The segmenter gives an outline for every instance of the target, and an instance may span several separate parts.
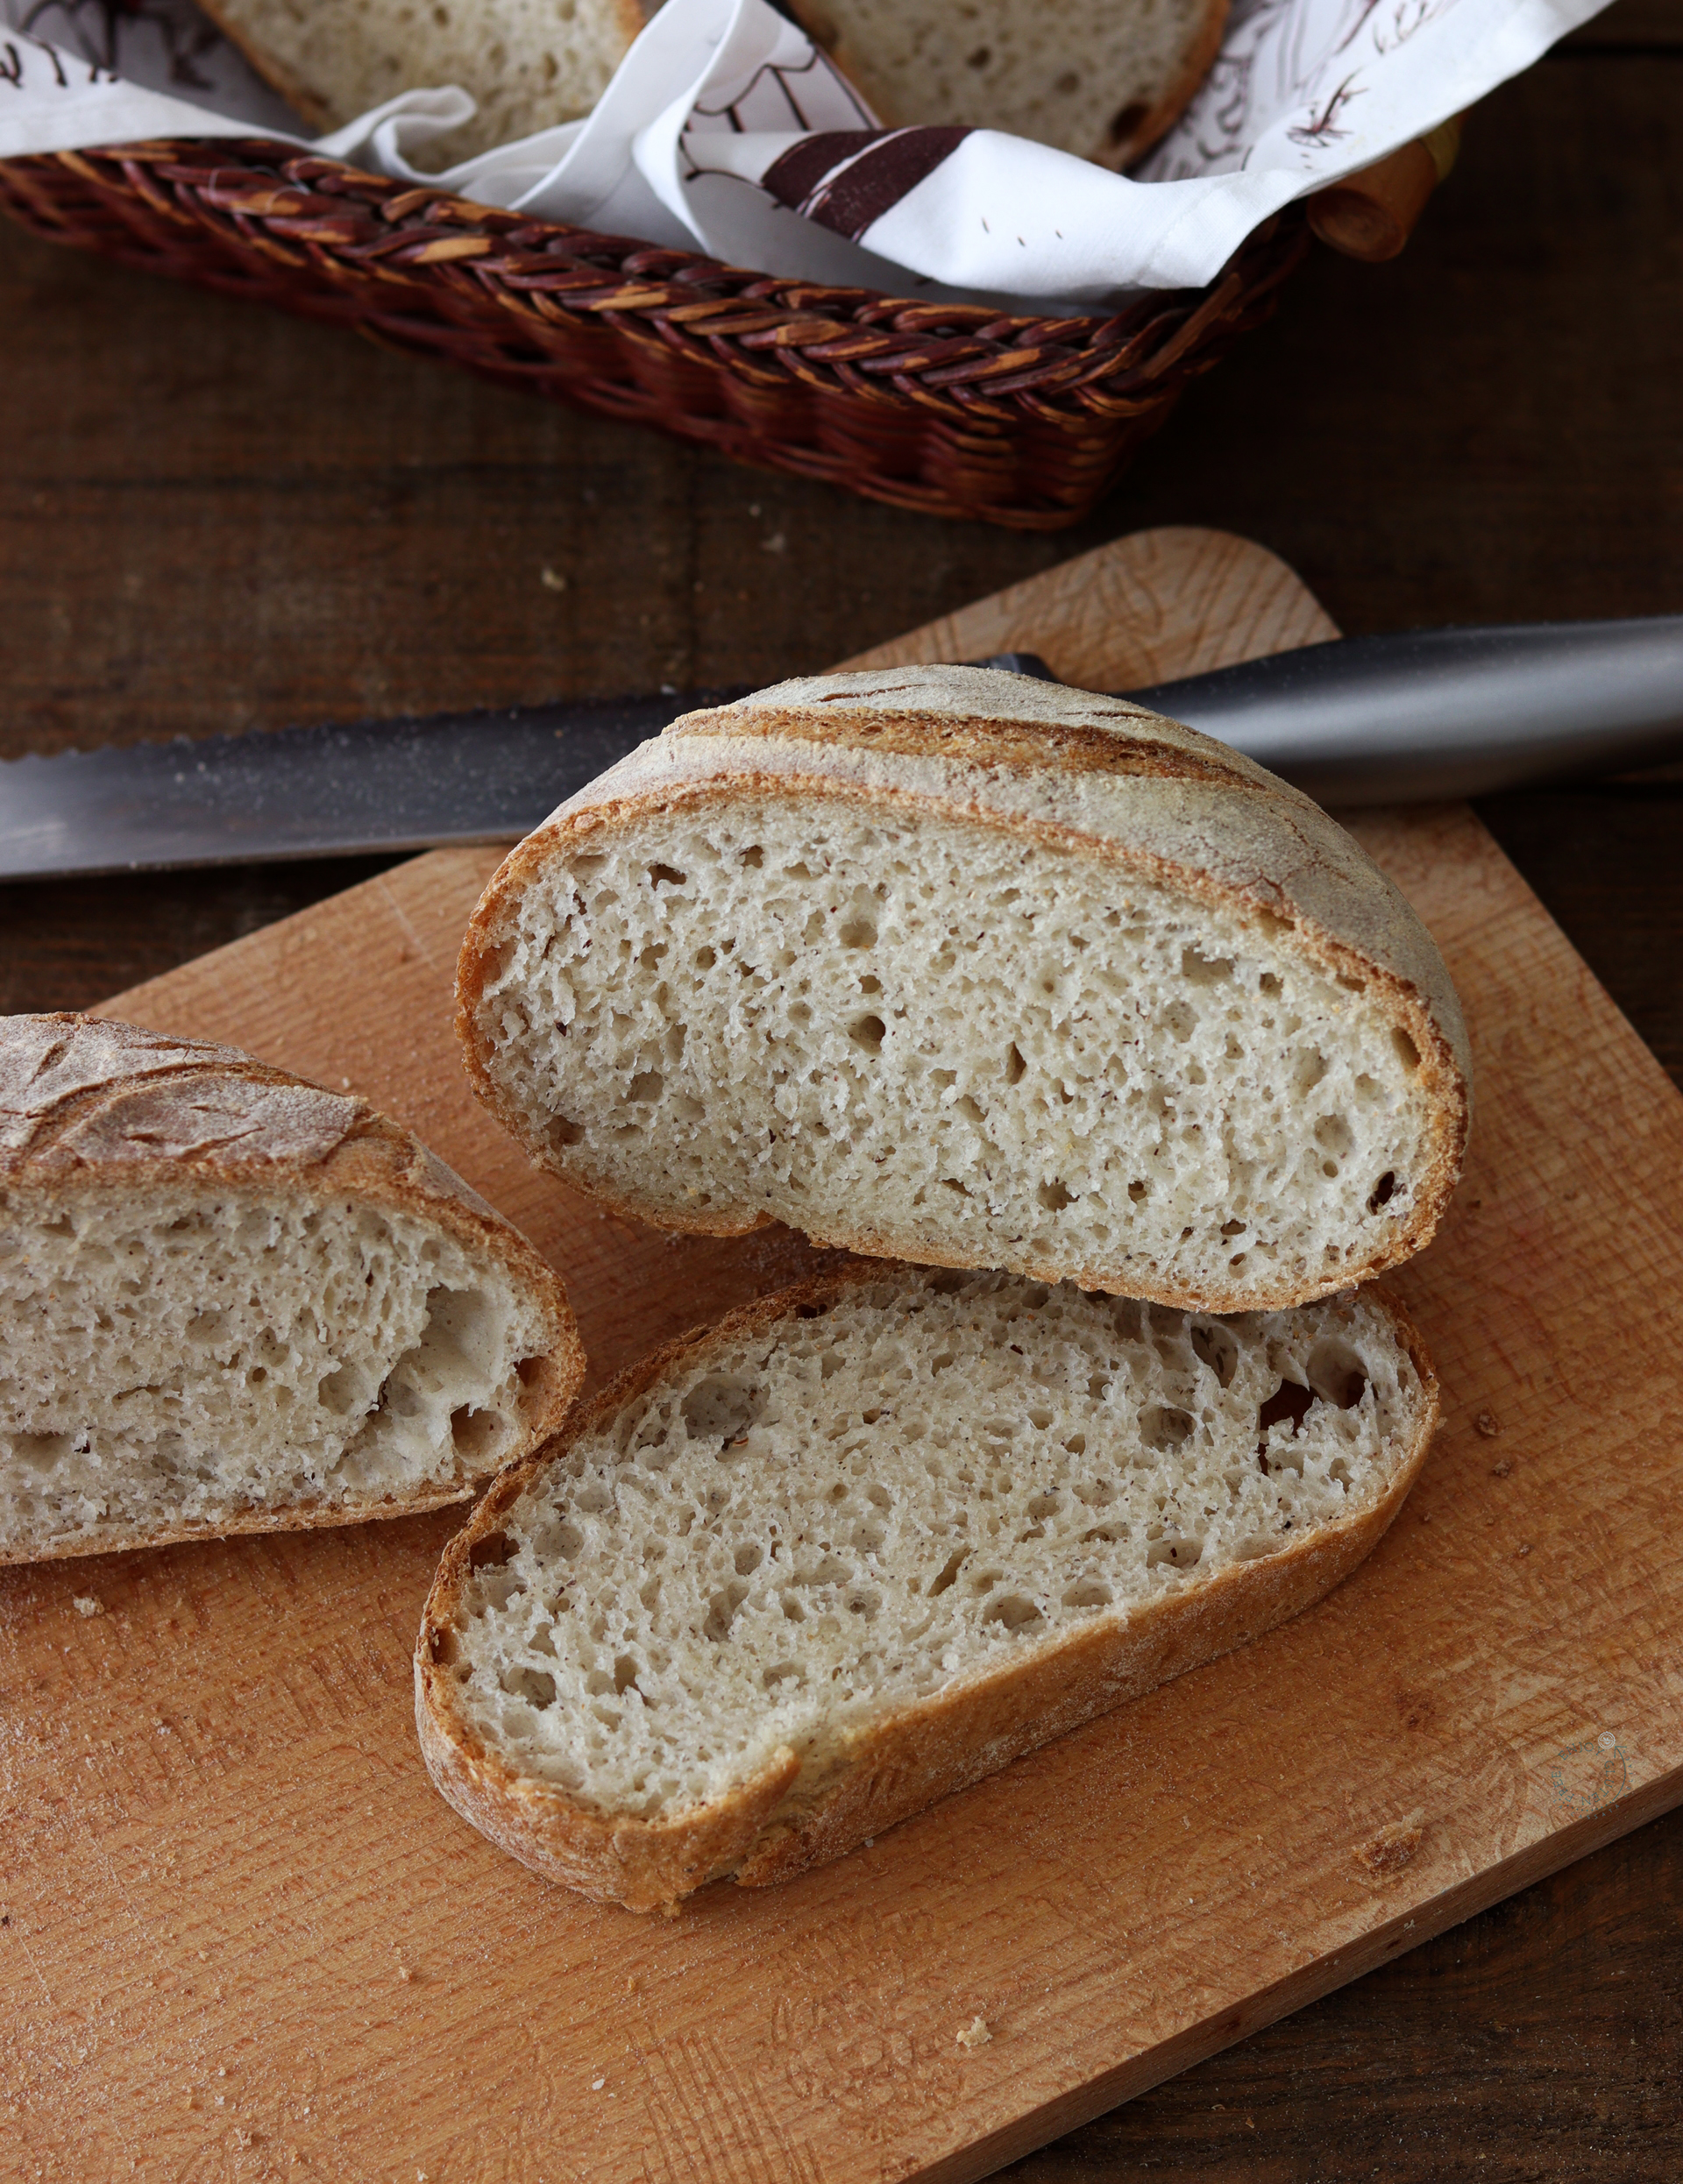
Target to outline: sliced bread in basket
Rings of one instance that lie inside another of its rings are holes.
[[[889,124],[969,125],[1023,136],[1116,169],[1126,167],[1161,136],[1184,108],[1216,57],[1227,17],[1229,0],[792,0],[793,11]]]
[[[1317,805],[1226,747],[1122,701],[993,670],[940,667],[851,673],[786,684],[680,720],[563,805],[503,863],[476,910],[459,959],[458,1025],[474,1089],[540,1165],[628,1216],[675,1229],[730,1235],[772,1219],[870,1255],[987,1267],[1213,1311],[1276,1308],[1330,1293],[1407,1259],[1431,1237],[1459,1172],[1468,1120],[1469,1056],[1456,996],[1436,947],[1397,889]]]
[[[405,1130],[353,1097],[330,1092],[235,1052],[84,1016],[0,1018],[0,1563],[91,1553],[209,1535],[355,1521],[465,1500],[502,1462],[527,1451],[557,1422],[583,1378],[583,1353],[562,1284],[531,1245]]]
[[[415,1654],[417,1727],[430,1773],[454,1809],[529,1867],[592,1897],[648,1911],[725,1875],[756,1886],[830,1859],[1048,1740],[1266,1631],[1316,1601],[1356,1567],[1390,1524],[1422,1464],[1438,1414],[1436,1382],[1418,1337],[1397,1304],[1374,1287],[1289,1312],[1222,1320],[1017,1280],[885,1265],[817,1280],[750,1307],[626,1372],[544,1449],[504,1471],[441,1563]]]
[[[437,163],[449,164],[585,114],[593,107],[659,0],[202,0],[206,11],[313,129],[334,131],[407,89],[457,85],[474,96],[478,112],[441,143]]]

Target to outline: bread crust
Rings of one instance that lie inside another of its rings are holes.
[[[309,129],[326,135],[354,117],[337,113],[331,102],[266,46],[223,0],[201,0],[205,13],[220,33],[240,53],[256,74],[286,101]]]
[[[1087,155],[1095,163],[1118,172],[1125,171],[1153,147],[1182,116],[1217,58],[1228,22],[1231,0],[1205,0],[1204,11],[1195,37],[1187,43],[1178,71],[1171,77],[1160,97],[1126,136],[1116,141],[1106,140]]]
[[[990,829],[1106,865],[1259,922],[1270,938],[1330,975],[1366,986],[1417,1050],[1432,1142],[1407,1215],[1360,1264],[1343,1263],[1331,1279],[1309,1273],[1194,1290],[1149,1279],[1135,1260],[1087,1265],[1037,1257],[1012,1261],[1014,1273],[1216,1312],[1285,1308],[1380,1273],[1412,1258],[1433,1236],[1461,1173],[1471,1120],[1471,1058],[1458,998],[1436,947],[1395,885],[1319,805],[1225,745],[1125,701],[975,669],[905,669],[810,678],[683,717],[561,806],[505,859],[474,910],[458,957],[457,1030],[472,1088],[535,1162],[623,1216],[683,1232],[735,1236],[770,1222],[763,1209],[688,1209],[614,1187],[534,1132],[491,1068],[492,1044],[479,1011],[521,893],[596,836],[631,831],[649,814],[699,811],[749,798],[838,802],[948,825]],[[974,1257],[945,1251],[928,1233],[861,1223],[808,1230],[813,1242],[933,1265],[970,1266]]]
[[[323,134],[335,131],[358,118],[357,112],[341,110],[340,104],[263,42],[258,32],[224,0],[203,0],[204,11],[220,32],[240,52],[256,73],[286,100],[309,127]],[[623,48],[628,52],[659,5],[659,0],[604,0],[605,11],[614,18]],[[330,36],[330,15],[323,9],[323,33]]]
[[[75,1195],[134,1195],[187,1181],[209,1188],[235,1187],[323,1203],[346,1197],[434,1221],[472,1256],[490,1259],[543,1315],[550,1345],[526,1385],[528,1447],[536,1445],[560,1422],[583,1380],[586,1360],[562,1280],[524,1237],[405,1128],[353,1096],[334,1094],[233,1049],[174,1039],[115,1020],[64,1012],[0,1018],[0,1199],[25,1216]],[[310,1501],[171,1527],[138,1526],[25,1549],[0,1547],[0,1566],[251,1532],[311,1528],[437,1508],[472,1497],[490,1467],[394,1499],[362,1503]]]
[[[823,1308],[854,1287],[883,1280],[884,1268],[863,1265],[815,1277],[683,1337],[621,1373],[545,1446],[505,1466],[466,1527],[447,1547],[424,1607],[414,1656],[415,1713],[421,1748],[434,1784],[456,1812],[529,1868],[595,1899],[643,1911],[675,1904],[710,1880],[730,1877],[742,1886],[771,1885],[830,1860],[1041,1745],[1266,1632],[1313,1605],[1355,1570],[1393,1522],[1424,1464],[1439,1415],[1438,1384],[1423,1339],[1399,1301],[1381,1287],[1362,1293],[1386,1310],[1419,1376],[1426,1402],[1415,1438],[1381,1500],[1355,1517],[1135,1610],[1097,1611],[1063,1637],[1032,1642],[1021,1660],[967,1677],[945,1691],[902,1706],[849,1740],[841,1760],[802,1795],[792,1796],[801,1768],[794,1752],[780,1747],[760,1775],[720,1798],[655,1822],[592,1812],[560,1788],[521,1775],[477,1736],[455,1704],[453,1631],[477,1546],[492,1535],[540,1471],[565,1458],[581,1437],[702,1351],[757,1339],[805,1308]]]

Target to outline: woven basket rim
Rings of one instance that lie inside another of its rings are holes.
[[[1115,311],[1073,312],[932,301],[891,290],[842,286],[744,267],[699,252],[485,203],[434,184],[405,182],[278,137],[148,138],[16,157],[0,167],[57,163],[71,167],[97,186],[96,160],[128,169],[192,168],[198,186],[214,185],[215,169],[270,168],[281,186],[363,203],[383,220],[450,230],[457,240],[498,238],[505,252],[522,248],[584,260],[611,256],[646,281],[689,289],[699,301],[721,300],[720,291],[806,322],[821,317],[880,330],[886,326],[927,340],[946,326],[962,338],[1005,348],[1120,348],[1157,314],[1184,310],[1190,297],[1214,298],[1243,260],[1273,240],[1283,216],[1276,214],[1246,235],[1219,273],[1203,287],[1143,288]],[[261,214],[266,226],[285,231],[294,224],[280,205],[256,205],[244,191],[225,209]],[[649,308],[656,298],[615,298],[618,308]],[[309,223],[310,207],[300,204],[296,216]]]
[[[1187,386],[1268,312],[1310,240],[1297,207],[1257,228],[1207,288],[1142,291],[1111,313],[1019,312],[769,274],[691,252],[479,203],[435,183],[408,184],[259,133],[250,137],[144,139],[0,161],[0,205],[44,238],[354,329],[380,345],[447,360],[501,383],[664,431],[763,467],[827,481],[914,511],[1039,528],[1062,528],[1084,513]]]

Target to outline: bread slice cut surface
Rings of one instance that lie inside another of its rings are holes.
[[[366,1107],[232,1053],[90,1018],[59,1017],[0,1021],[0,1562],[75,1554],[224,1532],[353,1520],[456,1501],[555,1424],[582,1378],[583,1357],[561,1283],[529,1244],[404,1131]]]
[[[458,85],[474,96],[478,110],[471,121],[454,130],[423,163],[440,167],[587,113],[598,100],[658,0],[473,0],[473,4],[446,6],[438,0],[206,0],[206,11],[313,128],[334,131],[408,89]]]
[[[767,1882],[831,1856],[1067,1728],[1269,1627],[1336,1585],[1382,1534],[1422,1462],[1438,1409],[1430,1363],[1399,1308],[1374,1289],[1289,1313],[1218,1320],[1011,1278],[884,1266],[813,1283],[749,1308],[626,1374],[545,1450],[505,1473],[441,1564],[416,1646],[417,1718],[433,1779],[458,1809],[530,1865],[592,1895],[648,1909],[722,1875]]]
[[[1227,14],[1227,0],[794,0],[794,12],[856,82],[884,120],[894,125],[968,124],[1022,136],[1112,167],[1126,167],[1163,133],[1186,104],[1215,57]]]
[[[461,955],[459,1024],[475,1088],[541,1164],[632,1216],[676,1228],[731,1233],[774,1217],[824,1241],[925,1263],[995,1267],[1201,1309],[1268,1309],[1329,1293],[1407,1258],[1431,1237],[1459,1171],[1469,1110],[1466,1046],[1457,1000],[1436,947],[1399,892],[1326,813],[1227,748],[1120,702],[983,670],[934,669],[816,678],[682,721],[566,805],[507,862],[479,907]]]

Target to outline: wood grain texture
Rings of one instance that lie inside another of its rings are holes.
[[[1208,671],[1247,658],[1321,642],[1339,634],[1335,623],[1284,563],[1247,540],[1202,528],[1168,527],[1133,535],[1061,564],[1054,573],[1026,579],[839,663],[853,670],[913,663],[962,661],[1012,650],[1037,650],[1062,681],[1108,689],[1144,689],[1163,680]]]
[[[714,1890],[674,1921],[638,1921],[549,1890],[453,1819],[427,1786],[408,1725],[407,1648],[447,1518],[11,1572],[0,1590],[0,1676],[10,1733],[0,1754],[10,2008],[0,2046],[23,2173],[230,2177],[288,2173],[403,2177],[799,2180],[976,2177],[1644,1819],[1683,1793],[1683,1575],[1667,1549],[1683,1452],[1654,1386],[1674,1375],[1680,1245],[1667,1182],[1683,1152],[1683,1104],[1474,819],[1449,808],[1364,820],[1360,830],[1438,934],[1466,1003],[1481,1075],[1472,1164],[1444,1233],[1401,1284],[1432,1344],[1446,1388],[1445,1429],[1403,1520],[1350,1585],[1286,1630],[1046,1750],[835,1866],[759,1897]],[[460,851],[415,861],[114,1003],[161,1029],[228,1039],[389,1106],[526,1226],[567,1274],[599,1373],[672,1326],[767,1286],[806,1254],[786,1237],[675,1244],[596,1216],[530,1174],[468,1103],[444,1012],[455,941],[490,854]],[[1234,580],[1204,606],[1239,649],[1269,648],[1295,605],[1270,566],[1211,541]],[[1112,680],[1114,655],[1070,640],[1051,586],[1036,642],[1090,681]],[[1119,570],[1161,552],[1199,581],[1197,542],[1125,550]],[[955,2034],[980,2014],[993,2038],[967,2053]],[[1108,622],[1095,641],[1144,642]]]

